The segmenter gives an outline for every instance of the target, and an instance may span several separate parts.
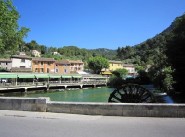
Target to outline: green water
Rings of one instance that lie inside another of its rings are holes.
[[[51,102],[52,101],[56,101],[73,102],[108,102],[108,97],[109,99],[110,94],[113,90],[113,89],[105,87],[101,87],[103,88],[94,88],[84,89],[68,90],[58,91],[60,90],[44,92],[28,93],[21,96],[28,97],[50,97]]]

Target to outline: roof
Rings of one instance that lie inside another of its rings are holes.
[[[48,62],[49,61],[54,62],[55,61],[54,58],[44,58],[35,57],[31,59],[33,60],[31,61],[47,61]]]
[[[109,60],[109,63],[122,64],[124,63],[121,61],[120,61]]]
[[[82,60],[69,60],[68,59],[69,63],[73,63],[76,64],[74,63],[79,63],[83,64]]]
[[[134,64],[123,64],[123,67],[134,67]]]
[[[68,60],[61,60],[59,61],[55,61],[56,64],[70,64]]]
[[[32,57],[25,55],[12,55],[11,58],[18,58],[23,59],[27,59],[31,60],[32,58]]]
[[[9,59],[8,59],[0,58],[0,62],[13,62]]]

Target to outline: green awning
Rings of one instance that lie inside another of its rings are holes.
[[[49,78],[49,75],[47,74],[35,74],[35,77],[38,78]]]
[[[24,79],[29,78],[35,78],[35,75],[33,74],[18,74],[18,78],[24,78],[22,79],[26,78]]]
[[[72,78],[72,76],[70,75],[62,75],[62,78]]]
[[[80,75],[74,75],[71,77],[76,78],[82,78],[82,76]]]
[[[51,75],[48,77],[53,78],[61,78],[61,75]]]
[[[15,74],[0,74],[0,78],[17,78],[17,75]]]

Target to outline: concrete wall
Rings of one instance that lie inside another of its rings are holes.
[[[46,112],[47,105],[46,101],[47,103],[48,98],[25,98],[9,97],[0,97],[0,110],[13,110],[30,111],[35,111]]]
[[[80,114],[91,115],[95,115],[116,116],[124,116],[143,117],[185,117],[185,104],[147,104],[125,103],[92,103],[64,102],[58,102],[50,101],[49,98],[26,98],[6,97],[0,97],[0,110],[11,110],[32,111],[50,112],[65,113]]]
[[[116,116],[124,116],[143,117],[185,117],[185,104],[147,104],[123,103],[125,104],[119,103],[77,103],[53,102],[48,102],[47,107],[47,111],[50,112],[69,113],[79,114],[92,115],[97,115]]]

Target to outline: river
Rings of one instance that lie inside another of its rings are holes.
[[[49,97],[51,101],[55,101],[72,102],[108,102],[108,97],[109,99],[110,93],[114,90],[113,88],[101,87],[102,88],[97,88],[79,89],[75,89],[57,90],[50,90],[46,92],[47,91],[40,91],[24,93],[12,93],[6,94],[3,96],[9,96],[26,97]],[[156,96],[158,99],[159,103],[174,103],[172,99],[168,96],[166,95],[162,95],[164,96]]]

